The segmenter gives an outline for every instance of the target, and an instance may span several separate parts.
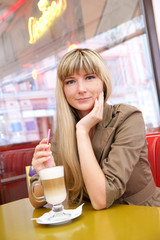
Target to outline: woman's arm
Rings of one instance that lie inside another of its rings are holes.
[[[99,165],[96,158],[92,147],[90,138],[89,133],[91,129],[95,129],[96,124],[102,120],[103,114],[103,107],[104,103],[103,92],[95,102],[95,105],[92,111],[78,122],[76,126],[76,134],[77,138],[78,150],[80,162],[82,173],[86,188],[90,198],[92,205],[94,209],[98,210],[106,208],[106,188],[105,184],[106,180],[102,170]]]
[[[38,197],[44,196],[44,191],[42,185],[40,183],[38,174],[34,175],[31,179],[31,183],[30,183],[31,185],[29,189],[29,199],[31,203],[34,208],[38,208],[44,206],[46,203],[46,201],[44,201],[38,202],[32,195],[31,191],[32,185],[35,181],[39,181],[39,185],[36,185],[34,188],[34,194]]]
[[[146,139],[145,126],[142,114],[139,110],[132,106],[120,104],[116,111],[113,119],[110,126],[107,126],[112,128],[112,133],[109,138],[109,141],[105,142],[108,140],[108,136],[105,136],[105,131],[102,137],[104,145],[101,147],[104,149],[101,160],[101,166],[104,174],[106,178],[106,188],[107,204],[107,208],[111,206],[114,202],[122,197],[122,202],[126,196],[130,196],[139,191],[146,185],[150,178],[150,169],[147,158],[147,146]]]

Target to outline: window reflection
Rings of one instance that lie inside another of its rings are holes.
[[[146,33],[116,46],[107,51],[102,54],[106,61],[111,71],[114,81],[113,92],[109,100],[111,104],[124,103],[133,105],[141,109],[146,125],[146,132],[151,131],[151,128],[158,130],[160,115],[155,83],[154,76],[152,71],[151,64],[147,47],[147,42]]]
[[[146,132],[159,130],[160,120],[159,106],[151,60],[144,18],[141,8],[140,1],[124,0],[120,1],[116,0],[101,1],[91,0],[82,0],[66,1],[66,10],[56,19],[54,19],[54,24],[50,25],[44,35],[33,44],[29,44],[28,20],[32,15],[39,20],[40,14],[37,7],[38,1],[27,0],[19,8],[19,9],[0,23],[0,42],[1,46],[0,57],[0,145],[13,144],[19,142],[26,142],[35,141],[47,136],[48,128],[51,128],[53,134],[56,124],[56,102],[55,98],[56,78],[56,67],[61,57],[70,49],[74,47],[87,47],[99,51],[105,59],[113,77],[114,85],[113,92],[109,100],[110,104],[125,103],[134,105],[142,110],[146,125]],[[3,10],[8,11],[11,6],[7,2]],[[51,4],[52,1],[46,1]]]

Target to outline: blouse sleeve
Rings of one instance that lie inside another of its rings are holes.
[[[140,111],[135,111],[126,118],[121,113],[121,123],[115,130],[114,136],[108,156],[104,156],[102,162],[102,169],[105,175],[106,179],[107,207],[111,206],[114,201],[118,199],[122,196],[126,189],[126,185],[136,165],[140,158],[142,150],[146,145],[146,137],[144,123],[142,115]]]

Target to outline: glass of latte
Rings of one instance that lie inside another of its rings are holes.
[[[35,196],[34,191],[34,185],[32,188],[32,194],[34,198],[38,201],[43,201],[45,200],[49,203],[53,205],[52,211],[53,209],[54,214],[61,213],[63,214],[63,202],[66,198],[66,190],[64,176],[64,167],[62,166],[56,166],[54,167],[46,168],[39,171],[38,173],[40,177],[41,182],[44,189],[44,196],[39,197]],[[36,182],[35,186],[37,184]]]

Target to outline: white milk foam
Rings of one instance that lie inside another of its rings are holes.
[[[41,180],[47,180],[52,179],[59,178],[64,176],[64,170],[63,166],[55,166],[55,167],[43,169],[38,172],[39,175]]]

